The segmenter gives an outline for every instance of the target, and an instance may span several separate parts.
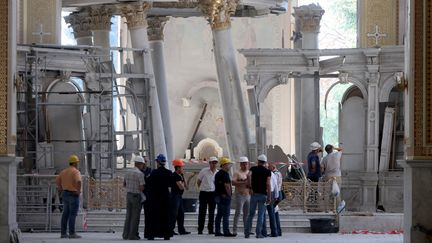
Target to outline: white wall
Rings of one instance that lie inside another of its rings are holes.
[[[206,101],[209,105],[206,115],[195,139],[195,143],[202,139],[209,137],[217,141],[226,154],[226,144],[223,117],[217,87],[217,76],[213,53],[213,46],[211,28],[205,19],[200,17],[192,18],[174,18],[169,20],[165,27],[165,41],[164,45],[170,108],[174,141],[174,152],[176,157],[182,157],[194,130],[200,114],[202,105]],[[270,16],[258,18],[237,18],[233,20],[232,34],[235,48],[277,48],[282,46],[282,29],[285,29],[285,33],[289,33],[289,17],[283,15],[279,16]],[[241,81],[245,72],[246,60],[238,54],[238,64],[240,72]],[[182,98],[192,95],[190,107],[182,107]],[[249,115],[250,129],[254,132],[254,117]],[[246,85],[243,81],[245,102],[249,112],[246,90]],[[271,116],[269,120],[266,124],[271,124]]]
[[[366,113],[363,99],[357,96],[349,97],[343,104],[340,114],[339,134],[340,138],[340,143],[343,143],[343,154],[341,168],[344,171],[364,171],[365,169],[365,124],[365,113]]]

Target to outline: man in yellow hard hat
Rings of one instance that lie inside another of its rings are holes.
[[[229,171],[232,165],[230,159],[224,157],[220,159],[220,164],[221,170],[218,171],[215,176],[215,201],[217,205],[217,214],[215,220],[215,236],[235,237],[236,235],[231,233],[229,230],[229,221],[231,201],[232,191],[231,179],[230,176]],[[223,234],[220,228],[221,220],[223,221]]]
[[[81,236],[77,235],[75,231],[75,220],[78,212],[79,204],[79,198],[81,191],[81,176],[80,172],[78,168],[79,159],[77,155],[71,155],[68,160],[69,164],[69,167],[63,170],[56,178],[56,182],[59,192],[62,193],[63,211],[61,221],[61,238],[81,238]],[[69,225],[69,236],[67,233],[67,225]]]

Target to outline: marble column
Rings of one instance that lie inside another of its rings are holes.
[[[147,19],[147,14],[150,7],[150,3],[140,3],[122,5],[121,9],[123,16],[127,18],[127,23],[130,33],[132,48],[141,49],[145,50],[144,58],[141,53],[135,53],[134,58],[134,68],[137,73],[146,73],[152,76],[149,80],[150,81],[149,90],[146,89],[145,80],[141,79],[137,79],[131,80],[133,88],[137,96],[143,98],[149,95],[150,99],[150,104],[142,103],[145,107],[147,105],[151,107],[151,119],[152,129],[151,133],[153,136],[153,155],[156,155],[160,153],[167,154],[166,144],[162,119],[156,83],[155,82],[153,64],[150,51],[150,47],[147,30],[148,24]],[[142,121],[149,118],[149,116],[145,117],[141,117]],[[167,166],[170,167],[171,163],[167,163]]]
[[[295,110],[298,112],[295,117],[300,117],[298,127],[300,131],[296,140],[301,149],[296,149],[297,157],[302,161],[306,160],[307,155],[310,151],[310,144],[315,141],[322,143],[322,136],[320,126],[319,85],[319,77],[315,78],[302,78],[300,86],[299,88],[297,84],[296,91],[300,88],[300,97],[296,101],[300,102],[300,107]],[[294,14],[296,21],[299,21],[299,26],[301,35],[302,49],[318,49],[318,36],[320,28],[320,23],[324,10],[319,5],[311,4],[310,5],[297,7],[294,8]],[[310,68],[310,74],[316,74],[318,70],[318,59],[315,57],[306,57],[308,60]]]
[[[431,40],[432,36],[432,2],[424,0],[408,0],[407,5],[408,13],[407,30],[405,43],[405,80],[408,85],[407,90],[405,88],[407,113],[405,113],[405,120],[406,162],[404,168],[404,243],[430,242],[432,236],[427,237],[420,227],[432,231],[432,154],[432,98],[432,81],[432,44]]]
[[[224,121],[228,147],[228,155],[233,159],[237,159],[241,156],[249,154],[248,148],[250,141],[249,129],[246,116],[246,107],[244,103],[243,92],[241,86],[236,58],[236,52],[233,46],[231,30],[231,23],[230,16],[234,13],[239,0],[199,0],[199,7],[207,18],[211,26],[213,35],[214,47],[214,52],[218,77],[219,90],[223,109]]]
[[[164,132],[166,145],[167,155],[168,162],[175,158],[174,157],[173,138],[171,126],[171,122],[169,108],[169,97],[167,88],[167,84],[165,66],[163,41],[164,39],[163,31],[165,25],[168,20],[168,17],[151,17],[147,18],[149,26],[148,29],[148,37],[150,45],[153,64],[154,73],[156,84],[160,109]]]
[[[88,12],[73,12],[68,16],[64,17],[66,23],[73,29],[73,33],[77,43],[77,45],[85,45],[92,46],[93,44],[93,35],[90,29],[90,19],[88,15]]]
[[[302,154],[302,147],[300,146],[301,142],[301,133],[300,129],[301,125],[301,116],[299,115],[301,112],[301,78],[293,78],[294,88],[294,113],[295,125],[294,123],[295,129],[295,154],[299,159]],[[295,19],[295,30],[292,37],[294,49],[302,49],[302,41],[301,26],[301,22],[298,15],[297,17],[293,12],[293,15]]]
[[[111,29],[111,18],[113,15],[114,9],[108,6],[105,6],[92,6],[87,9],[89,15],[90,25],[89,27],[92,33],[93,37],[93,42],[94,46],[98,46],[103,48],[100,54],[107,55],[108,57],[103,58],[102,61],[109,61],[110,49],[109,51],[110,45],[110,37],[109,37]]]
[[[369,70],[368,85],[368,96],[366,124],[366,159],[365,172],[378,172],[379,150],[379,112],[379,82],[380,76],[378,72],[379,66],[377,63],[367,65]],[[377,60],[378,58],[376,55],[372,60]]]

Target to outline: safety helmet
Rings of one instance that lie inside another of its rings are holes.
[[[184,164],[183,160],[179,159],[176,159],[172,161],[172,163],[174,167],[178,166],[179,167],[183,167],[184,165]]]
[[[257,159],[258,161],[267,162],[267,156],[264,154],[260,154],[262,155],[259,155]]]
[[[214,161],[219,162],[217,158],[218,157],[213,156],[209,158],[209,162],[213,162]]]
[[[238,162],[241,163],[245,162],[249,162],[249,161],[248,157],[244,156],[242,156],[240,157]]]
[[[227,164],[228,164],[232,163],[229,158],[225,157],[223,157],[219,160],[220,164],[221,167]]]
[[[315,150],[321,149],[322,146],[317,142],[314,142],[310,144],[310,150],[314,151]]]
[[[137,156],[134,158],[134,162],[137,163],[144,163],[145,162],[143,157],[141,156]]]
[[[167,159],[166,159],[165,155],[161,154],[159,154],[156,159],[156,161],[160,162],[161,163],[165,163]]]
[[[70,155],[68,159],[68,161],[70,164],[73,163],[78,163],[80,161],[77,155]]]

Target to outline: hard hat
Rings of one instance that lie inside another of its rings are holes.
[[[259,155],[257,159],[258,161],[267,162],[267,156],[264,154],[260,154],[262,155]]]
[[[176,167],[176,166],[183,167],[184,165],[184,164],[183,160],[179,159],[176,159],[172,161],[173,166]]]
[[[217,157],[212,156],[212,157],[209,158],[209,162],[215,161],[218,162],[218,161]]]
[[[312,150],[313,151],[321,148],[321,146],[318,142],[314,142],[310,144],[310,150]]]
[[[77,155],[70,155],[68,159],[68,162],[71,163],[78,163],[80,161]]]
[[[165,163],[166,162],[166,158],[165,155],[161,154],[159,154],[156,159],[156,161],[157,161],[161,163]]]
[[[145,163],[144,158],[141,156],[137,156],[134,158],[134,162],[137,163]]]
[[[225,157],[222,157],[220,160],[220,165],[221,167],[227,164],[228,164],[232,163],[229,158]]]
[[[240,157],[238,162],[242,163],[243,162],[249,162],[249,160],[246,156],[242,156]]]

